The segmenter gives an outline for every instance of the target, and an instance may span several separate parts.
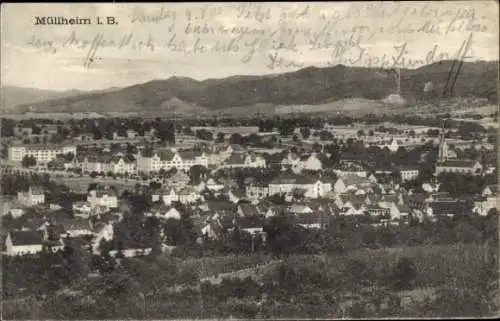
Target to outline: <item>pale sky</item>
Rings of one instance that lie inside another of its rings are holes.
[[[2,85],[8,85],[57,90],[87,90],[121,87],[174,76],[189,77],[200,80],[238,75],[256,75],[287,72],[310,66],[321,67],[338,64],[383,67],[407,67],[413,68],[445,58],[450,59],[467,56],[469,60],[499,60],[498,2],[494,1],[415,2],[353,3],[270,3],[198,4],[194,3],[142,4],[61,4],[2,4],[1,57]],[[92,25],[34,25],[35,20],[44,16],[74,18],[91,18]],[[115,16],[118,24],[106,25],[105,16]],[[467,55],[459,48],[470,38]],[[230,47],[224,52],[220,52],[220,47]],[[103,21],[102,25],[97,24],[98,17]],[[92,42],[99,44],[96,49],[92,46]],[[127,40],[119,49],[119,42]],[[174,51],[174,45],[183,50]],[[198,49],[194,52],[195,43]]]

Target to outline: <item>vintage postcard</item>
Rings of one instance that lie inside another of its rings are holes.
[[[102,3],[3,3],[1,7],[1,106],[0,169],[1,319],[64,320],[149,319],[261,319],[486,318],[499,316],[498,234],[498,140],[499,6],[497,1],[364,2]]]

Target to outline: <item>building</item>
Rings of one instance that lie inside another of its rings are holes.
[[[402,167],[401,169],[400,167],[400,172],[402,181],[409,181],[413,180],[417,178],[419,174],[419,169],[415,167]]]
[[[203,200],[203,198],[193,187],[186,186],[178,190],[173,188],[172,188],[161,196],[162,201],[166,205],[170,205],[175,202],[179,202],[182,204],[190,204],[198,202]]]
[[[436,170],[435,174],[438,175],[441,173],[460,173],[465,174],[480,175],[482,172],[482,166],[479,161],[469,160],[447,160],[443,162],[436,165]]]
[[[42,144],[29,144],[31,145],[26,145],[10,146],[8,149],[8,160],[15,162],[21,162],[25,156],[33,156],[39,164],[45,164],[56,158],[57,155],[66,154],[71,154],[76,155],[77,150],[75,145],[70,145]]]
[[[97,188],[99,189],[90,190],[87,195],[87,201],[93,209],[93,207],[103,206],[107,208],[118,208],[118,199],[115,191],[109,188]]]
[[[45,195],[43,189],[40,187],[34,187],[30,186],[27,192],[18,192],[18,202],[23,205],[29,207],[44,203],[45,201]]]
[[[252,203],[256,203],[260,200],[268,196],[269,194],[269,188],[266,184],[260,183],[253,183],[253,184],[246,186],[246,196]]]
[[[332,190],[332,184],[329,182],[324,182],[320,179],[317,179],[309,176],[295,175],[286,175],[279,177],[275,179],[268,185],[269,191],[269,195],[291,193],[295,190],[305,190],[304,196],[307,198],[317,198],[322,197]]]
[[[100,155],[96,156],[92,155],[85,158],[81,164],[82,172],[87,173],[95,172],[99,173],[102,172],[106,173],[110,172],[114,174],[132,174],[136,173],[136,162],[134,157],[130,155],[123,156],[117,155],[112,156],[110,155]]]
[[[7,236],[5,242],[6,254],[12,256],[35,254],[42,252],[43,244],[43,232],[39,231],[11,231]]]
[[[145,150],[140,153],[137,158],[137,171],[146,173],[153,172],[157,172],[161,169],[165,170],[169,170],[173,168],[180,170],[188,171],[193,166],[198,165],[208,167],[208,157],[204,152],[186,151],[178,151],[174,152],[169,149],[161,149],[157,150]]]
[[[221,167],[228,168],[266,168],[266,161],[263,157],[256,155],[246,155],[239,153],[232,153],[225,161]]]

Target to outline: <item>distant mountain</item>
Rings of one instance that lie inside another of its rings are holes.
[[[226,111],[232,108],[260,105],[283,106],[306,105],[320,105],[348,99],[384,100],[396,90],[396,78],[393,72],[376,68],[349,67],[341,65],[325,68],[309,67],[297,71],[274,75],[254,76],[236,76],[220,79],[210,79],[199,81],[185,77],[174,77],[164,80],[156,80],[112,91],[87,93],[18,106],[20,111],[24,111],[30,106],[36,112],[71,112],[88,111],[111,112],[152,112],[168,110],[198,112],[202,110],[213,111],[222,110]],[[461,64],[457,61],[443,61],[412,70],[406,69],[401,70],[401,96],[409,103],[432,100],[444,97],[468,97],[485,98],[492,102],[497,102],[498,62],[466,62]]]
[[[28,105],[50,100],[65,98],[85,94],[89,92],[77,90],[61,91],[47,90],[34,88],[10,86],[1,86],[0,91],[1,96],[0,103],[0,110],[4,111],[7,110],[11,110],[20,105]],[[109,89],[93,91],[91,93],[101,93],[108,92],[119,89],[118,87],[109,88]]]

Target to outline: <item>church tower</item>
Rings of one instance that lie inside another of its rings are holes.
[[[440,136],[438,154],[438,163],[442,163],[445,162],[448,158],[449,147],[447,143],[445,142],[444,125],[444,121],[443,123],[443,128],[441,129]]]

